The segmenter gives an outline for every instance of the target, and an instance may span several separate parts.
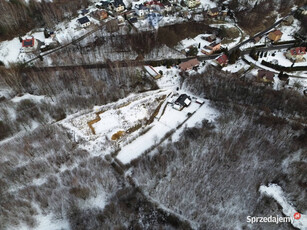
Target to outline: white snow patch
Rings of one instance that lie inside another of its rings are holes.
[[[1,61],[7,66],[8,66],[10,62],[16,62],[18,58],[20,51],[21,46],[22,46],[19,40],[19,38],[15,38],[9,41],[5,41],[0,43],[0,61]]]
[[[293,206],[288,202],[280,186],[279,186],[275,184],[270,184],[267,186],[261,185],[259,189],[260,193],[268,196],[273,198],[281,205],[282,209],[282,211],[286,216],[293,217],[296,212],[297,214],[297,212]],[[305,230],[307,229],[307,215],[301,213],[301,218],[297,221],[296,218],[292,224],[293,226],[300,229]]]
[[[28,100],[32,100],[37,102],[41,102],[41,100],[42,100],[46,97],[44,96],[32,95],[28,93],[24,94],[24,95],[19,97],[15,97],[12,99],[11,100],[16,103],[20,102],[20,101],[28,99]]]

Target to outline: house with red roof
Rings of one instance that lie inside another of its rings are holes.
[[[294,48],[293,48],[289,50],[285,53],[286,58],[293,62],[302,62],[306,61],[305,57],[306,51],[306,47],[296,47]]]
[[[33,37],[25,39],[22,40],[22,48],[24,52],[32,52],[36,50],[38,46],[38,44],[37,40]]]
[[[228,58],[226,54],[223,54],[217,58],[216,61],[219,65],[223,67],[227,65],[228,63]]]
[[[181,71],[193,70],[191,69],[198,67],[200,63],[195,57],[194,59],[188,60],[190,61],[183,62],[179,64],[179,68],[181,69]]]
[[[268,34],[268,38],[273,42],[276,42],[280,40],[283,34],[280,30],[276,30],[274,31],[273,31]]]

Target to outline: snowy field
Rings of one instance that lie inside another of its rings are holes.
[[[240,71],[246,71],[250,66],[241,59],[240,59],[234,64],[229,64],[225,67],[221,69],[226,72],[236,73]]]
[[[196,125],[204,119],[211,121],[216,117],[218,113],[210,107],[209,102],[195,96],[183,90],[176,91],[180,84],[179,69],[175,67],[168,68],[162,66],[154,68],[157,72],[162,70],[163,76],[156,82],[161,89],[144,93],[130,95],[129,97],[103,106],[96,106],[92,110],[82,111],[76,114],[70,116],[61,122],[62,125],[72,131],[73,135],[78,139],[84,140],[83,148],[87,149],[94,155],[107,155],[117,151],[118,153],[117,157],[122,163],[127,164],[132,160],[137,158],[154,145],[161,141],[167,132],[171,131],[176,131],[174,138],[178,138],[184,127],[192,127]],[[181,111],[173,109],[172,104],[183,92],[192,98],[192,103]],[[205,102],[202,106],[195,101],[200,99]],[[150,118],[154,119],[151,122],[147,122]],[[176,129],[184,123],[177,131]]]
[[[191,105],[185,108],[181,111],[176,110],[172,108],[171,104],[167,104],[164,112],[161,117],[157,117],[153,124],[153,127],[147,132],[128,145],[124,146],[118,154],[116,158],[124,164],[129,164],[132,160],[137,158],[141,155],[148,149],[152,146],[158,144],[167,132],[177,129],[178,126],[184,123],[186,119],[191,118],[187,122],[187,127],[192,127],[204,119],[212,120],[213,117],[216,117],[216,112],[211,109],[209,105],[205,104],[202,106],[196,102],[197,97],[192,100]],[[179,96],[175,96],[172,98],[176,98]],[[181,133],[184,129],[180,129]],[[182,93],[187,93],[185,92],[179,92]],[[178,132],[177,138],[179,134]]]

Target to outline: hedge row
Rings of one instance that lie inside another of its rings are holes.
[[[302,66],[286,67],[282,66],[273,64],[269,62],[262,60],[261,64],[274,69],[280,71],[290,72],[301,71],[307,71],[307,66]]]

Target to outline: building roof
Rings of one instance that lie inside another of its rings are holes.
[[[302,55],[306,54],[306,47],[297,47],[290,49],[291,56],[292,55]]]
[[[206,38],[209,39],[213,40],[216,39],[216,35],[214,34],[211,35]]]
[[[113,4],[115,7],[124,6],[125,8],[125,5],[122,0],[114,0]]]
[[[84,24],[90,22],[89,18],[86,16],[85,17],[79,18],[78,21],[80,24]]]
[[[139,20],[135,17],[131,18],[130,17],[130,21],[131,23],[135,23]]]
[[[262,39],[260,38],[262,37],[258,36],[253,39],[256,44],[258,42]]]
[[[144,66],[144,68],[150,75],[154,77],[158,75],[160,73],[157,73],[155,69],[151,66]]]
[[[216,59],[220,65],[227,64],[228,62],[228,58],[226,54],[224,54],[220,56]]]
[[[143,4],[136,4],[135,7],[135,9],[141,10],[145,10],[148,8]]]
[[[274,79],[275,73],[267,70],[259,70],[258,73],[258,78],[262,78],[261,79],[265,78],[270,81],[273,81]]]
[[[107,1],[100,1],[101,5],[101,7],[105,8],[105,9],[109,7],[110,3]]]
[[[214,7],[216,8],[211,8],[210,11],[212,13],[218,13],[219,11],[218,7]]]
[[[215,41],[210,44],[209,43],[209,47],[214,47],[220,44],[220,42]]]
[[[190,60],[189,61],[180,63],[179,66],[182,70],[185,70],[190,69],[194,67],[199,65],[199,61],[195,58]]]
[[[280,30],[277,30],[270,32],[273,33],[276,35],[283,35],[283,34]]]
[[[82,9],[81,12],[82,15],[84,15],[88,13],[90,11],[87,9]]]
[[[34,38],[33,36],[32,38],[28,39],[22,40],[22,47],[33,47],[34,45],[34,41],[35,43]]]
[[[177,99],[175,102],[175,104],[178,104],[182,106],[189,106],[191,102],[191,98],[187,95],[185,94],[181,94]]]

